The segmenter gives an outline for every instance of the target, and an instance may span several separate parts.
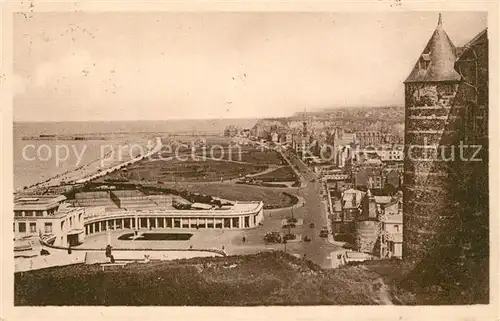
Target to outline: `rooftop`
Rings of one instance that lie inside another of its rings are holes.
[[[438,24],[435,30],[410,74],[404,83],[419,82],[432,82],[455,81],[459,81],[461,77],[454,68],[454,64],[457,56],[456,53],[456,49],[454,45],[443,28],[442,17],[440,13],[439,15]]]
[[[24,195],[20,196],[14,196],[14,210],[45,210],[53,208],[57,206],[67,198],[62,195],[43,195],[29,196]]]
[[[462,54],[466,53],[473,45],[479,42],[483,39],[487,37],[487,29],[485,29],[478,34],[466,44],[464,46],[457,48],[457,60],[459,60],[461,58]]]
[[[361,203],[362,198],[364,197],[366,193],[361,191],[357,190],[351,188],[343,192],[342,196],[342,200],[344,205],[343,207],[344,209],[355,208],[359,207]]]
[[[236,202],[231,206],[213,207],[205,209],[186,209],[164,208],[150,209],[152,208],[139,209],[139,208],[132,210],[119,209],[112,211],[103,211],[96,208],[86,212],[86,219],[100,218],[103,216],[111,217],[118,216],[116,217],[129,216],[145,216],[153,214],[156,215],[169,215],[182,217],[185,216],[205,216],[212,217],[216,216],[233,215],[254,214],[263,207],[263,203],[259,201],[255,201],[251,202]]]

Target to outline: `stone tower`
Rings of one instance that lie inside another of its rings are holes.
[[[455,165],[453,161],[441,161],[441,152],[457,142],[458,136],[456,131],[458,115],[453,115],[452,108],[461,77],[455,69],[456,49],[444,29],[440,13],[437,26],[410,74],[405,82],[405,152],[404,175],[404,230],[403,257],[410,261],[419,261],[437,246],[445,246],[446,238],[446,230],[453,219],[454,207],[460,205],[453,202],[452,191],[456,177]]]
[[[489,86],[487,29],[481,32],[463,47],[455,48],[444,30],[440,14],[437,27],[405,83],[405,144],[403,216],[404,223],[403,238],[403,259],[414,267],[407,278],[424,286],[435,286],[447,292],[444,303],[451,304],[487,303],[489,299],[489,247],[488,128],[488,90]]]

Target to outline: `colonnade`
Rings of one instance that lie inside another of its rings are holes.
[[[217,229],[242,229],[255,227],[258,223],[258,213],[250,215],[224,217],[170,217],[148,216],[142,216],[124,217],[95,219],[85,223],[85,234],[90,235],[111,230],[132,229],[130,230],[167,228],[182,229],[198,229],[202,228]]]

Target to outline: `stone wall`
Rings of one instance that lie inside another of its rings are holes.
[[[379,238],[380,236],[380,222],[376,220],[363,220],[357,221],[355,223],[354,244],[357,251],[371,254],[375,255],[379,255],[378,251],[380,242]]]
[[[450,208],[449,192],[457,178],[454,162],[445,162],[441,160],[443,148],[446,157],[446,148],[458,142],[456,133],[458,119],[454,114],[453,104],[458,88],[458,83],[445,82],[443,83],[409,83],[405,85],[406,120],[405,133],[404,198],[404,241],[403,256],[408,259],[417,261],[424,256],[441,241],[439,236],[448,224],[447,213]]]

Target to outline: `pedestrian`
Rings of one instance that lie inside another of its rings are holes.
[[[243,243],[247,242],[246,241],[246,237],[244,235],[242,239]]]

